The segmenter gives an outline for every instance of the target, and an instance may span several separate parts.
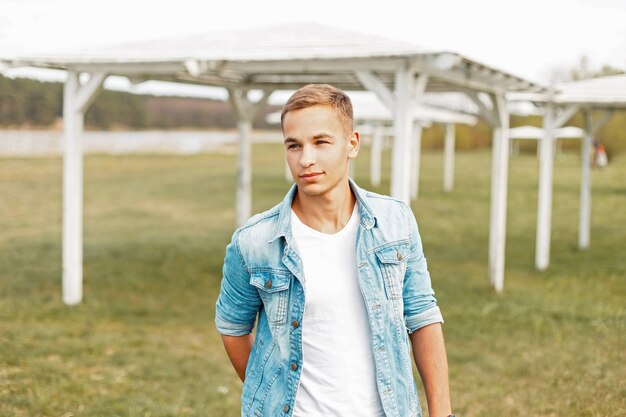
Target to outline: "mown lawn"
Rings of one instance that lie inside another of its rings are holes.
[[[235,155],[218,153],[195,156],[88,156],[85,161],[84,271],[85,303],[71,308],[61,304],[61,160],[56,158],[30,159],[0,159],[0,416],[238,416],[241,385],[230,366],[213,325],[214,305],[219,287],[224,249],[234,228]],[[419,200],[413,205],[420,227],[437,296],[444,315],[454,409],[459,416],[626,416],[626,157],[616,158],[605,171],[594,171],[591,249],[583,252],[576,249],[580,171],[578,155],[568,154],[556,163],[551,267],[541,274],[533,269],[537,194],[537,160],[532,154],[511,158],[505,291],[497,296],[487,283],[487,255],[490,154],[483,151],[457,154],[455,192],[442,193],[441,153],[424,154]],[[261,211],[279,201],[289,186],[284,180],[281,145],[254,145],[254,211]],[[368,189],[368,154],[364,148],[357,165],[356,180]],[[388,176],[384,177],[380,193],[389,191]]]

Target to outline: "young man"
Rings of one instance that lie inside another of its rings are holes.
[[[431,417],[451,416],[446,356],[441,327],[443,320],[435,300],[416,222],[410,208],[402,202],[361,189],[348,177],[349,161],[357,156],[360,143],[359,133],[353,130],[352,102],[345,93],[329,85],[307,85],[294,93],[283,108],[281,119],[287,161],[295,183],[282,202],[273,208],[252,218],[235,232],[226,250],[221,291],[217,302],[216,324],[231,362],[243,383],[242,416],[347,417],[398,417],[421,416],[412,370],[409,342],[424,385]],[[258,320],[255,338],[251,333]]]

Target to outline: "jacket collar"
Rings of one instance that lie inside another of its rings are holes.
[[[269,241],[269,243],[280,237],[284,237],[289,243],[291,236],[291,208],[293,200],[297,191],[297,187],[294,183],[279,206],[279,215],[275,233]],[[356,198],[359,211],[361,225],[366,229],[370,229],[376,225],[376,217],[373,212],[367,201],[367,192],[356,185],[356,183],[349,177],[349,184],[352,191]]]

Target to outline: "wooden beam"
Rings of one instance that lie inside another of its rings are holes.
[[[553,126],[554,130],[563,126],[579,111],[580,107],[576,105],[570,105],[563,109],[555,112],[555,118]]]
[[[410,181],[410,196],[412,200],[418,197],[420,177],[421,157],[421,148],[423,125],[418,122],[413,125],[413,135],[411,139],[410,147],[407,151],[412,157],[412,163]],[[423,101],[423,96],[429,80],[429,75],[426,73],[422,73],[416,77],[413,94],[413,119],[415,114],[415,110],[419,104]]]
[[[63,143],[63,230],[62,241],[63,259],[62,296],[63,302],[68,305],[75,305],[81,303],[83,295],[83,153],[81,137],[83,126],[83,115],[76,101],[80,89],[79,72],[70,70],[64,86],[63,99],[63,124],[64,128]]]
[[[183,62],[166,62],[144,63],[108,63],[104,64],[92,63],[75,63],[65,64],[61,67],[50,65],[45,65],[42,63],[33,62],[28,65],[43,67],[50,67],[62,69],[66,69],[68,66],[74,70],[80,72],[87,72],[91,73],[104,72],[113,75],[137,75],[152,74],[157,75],[162,74],[166,75],[174,73],[186,71],[186,69]]]
[[[84,113],[91,104],[95,98],[98,92],[102,86],[107,76],[106,72],[100,71],[92,74],[86,84],[82,85],[78,90],[74,101],[78,111]]]
[[[543,126],[544,132],[544,136],[539,143],[539,157],[540,161],[538,207],[536,244],[535,263],[535,267],[539,270],[544,270],[549,266],[550,252],[551,220],[552,208],[552,192],[553,180],[554,148],[553,144],[554,140],[555,112],[554,104],[547,103]]]
[[[509,126],[509,116],[504,93],[491,95],[495,117],[498,123],[494,131],[492,154],[491,203],[490,221],[489,266],[490,281],[497,292],[503,291],[504,281],[507,205],[509,142],[508,134]]]
[[[410,142],[412,139],[413,117],[415,100],[412,94],[415,90],[415,74],[412,69],[406,68],[397,70],[395,78],[394,126],[394,144],[392,150],[391,196],[400,200],[408,204],[410,203],[410,169],[411,161]]]
[[[63,289],[63,302],[69,305],[75,305],[81,303],[83,295],[83,150],[82,135],[84,123],[84,114],[92,102],[107,76],[106,72],[101,71],[94,73],[83,86],[80,82],[80,71],[73,69],[69,69],[63,92],[63,120],[64,124],[63,147],[63,277],[62,281]]]
[[[393,73],[399,67],[405,63],[405,59],[401,58],[396,59],[387,57],[384,59],[373,57],[371,58],[321,59],[277,61],[249,61],[243,62],[229,61],[222,64],[221,68],[245,73],[268,74],[295,73],[313,73],[326,72],[330,73],[343,72],[352,74],[356,71],[379,72],[384,72]]]
[[[252,199],[252,190],[251,186],[252,176],[251,147],[251,141],[252,121],[261,108],[266,104],[271,92],[270,90],[263,91],[261,98],[255,104],[249,100],[247,87],[238,89],[229,89],[229,99],[234,109],[238,119],[237,124],[239,135],[238,164],[236,199],[236,220],[238,226],[242,226],[248,220],[251,215]]]
[[[274,90],[268,89],[264,89],[261,96],[258,101],[252,104],[252,108],[250,110],[251,116],[251,120],[254,120],[262,110],[266,107],[269,97]]]
[[[450,85],[465,89],[479,91],[496,94],[501,94],[504,92],[504,88],[493,85],[493,80],[489,79],[481,80],[476,77],[469,77],[458,70],[456,71],[445,71],[426,65],[418,65],[418,71],[429,73],[431,78],[436,80],[440,80]]]
[[[469,90],[464,91],[468,97],[475,103],[478,108],[481,115],[487,122],[492,128],[497,126],[498,122],[495,117],[493,111],[486,106],[484,102],[480,99],[477,92]]]
[[[590,109],[584,110],[584,119],[585,133],[581,143],[581,173],[580,196],[579,224],[578,233],[578,245],[579,249],[584,250],[588,248],[590,244],[590,227],[591,205],[591,182],[592,178],[591,167],[591,155],[593,143],[593,122]]]
[[[364,88],[371,91],[375,93],[382,103],[391,111],[393,111],[393,106],[394,100],[393,95],[387,86],[377,77],[373,73],[369,71],[355,71],[355,75],[361,84]]]
[[[445,123],[444,151],[443,153],[444,157],[443,188],[444,192],[448,193],[452,191],[454,182],[455,147],[455,125],[451,123]]]
[[[419,122],[414,124],[413,131],[413,137],[411,141],[411,153],[412,157],[411,176],[411,199],[413,200],[418,197],[420,176],[421,154],[422,134],[423,129]]]

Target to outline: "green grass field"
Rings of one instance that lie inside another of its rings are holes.
[[[84,303],[71,308],[61,304],[61,160],[56,158],[32,159],[0,159],[0,416],[238,416],[241,386],[225,355],[213,322],[224,250],[234,228],[235,155],[207,154],[196,156],[90,156],[85,159],[84,266]],[[414,204],[435,288],[444,316],[454,410],[459,416],[626,416],[626,157],[616,158],[605,171],[594,171],[591,248],[584,252],[576,250],[580,172],[578,155],[568,154],[556,162],[551,268],[541,274],[533,269],[537,194],[537,159],[529,154],[511,158],[505,291],[498,296],[488,287],[487,258],[490,152],[458,153],[455,189],[450,195],[442,192],[441,153],[423,154],[420,199]],[[283,178],[281,145],[254,145],[254,211],[266,210],[281,199],[289,187]],[[365,148],[359,158],[355,177],[361,186],[371,189],[367,174],[369,157]],[[384,176],[379,192],[389,191],[388,176]]]

